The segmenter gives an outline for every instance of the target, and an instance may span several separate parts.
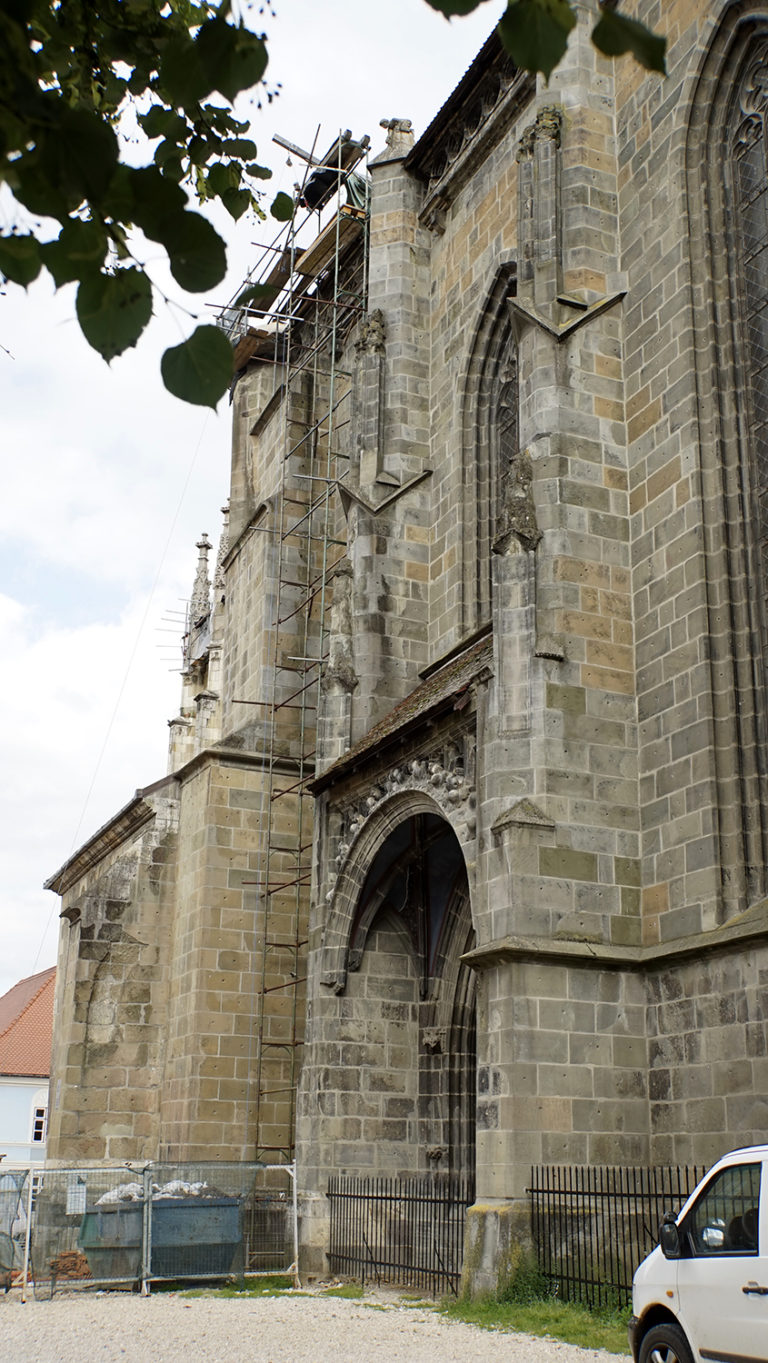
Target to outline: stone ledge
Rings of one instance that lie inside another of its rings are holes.
[[[484,970],[505,962],[520,961],[534,961],[547,964],[645,971],[690,959],[699,959],[704,955],[743,949],[751,944],[768,946],[768,898],[760,901],[742,914],[713,930],[668,942],[644,946],[627,946],[565,938],[559,939],[528,936],[509,936],[477,947],[460,958],[473,969]]]
[[[44,882],[44,887],[62,895],[78,880],[111,852],[136,835],[139,830],[155,816],[156,810],[153,805],[144,800],[142,792],[137,792],[133,799],[108,822],[104,825],[52,876]]]
[[[182,785],[204,767],[217,763],[228,766],[266,770],[269,764],[268,755],[230,746],[225,738],[220,744],[203,750],[171,774],[161,778],[149,786],[137,790],[133,798],[110,820],[99,829],[44,883],[44,887],[62,895],[85,874],[112,852],[135,836],[143,826],[156,816],[157,808],[151,799],[170,787],[174,787],[165,798],[178,800]],[[295,759],[279,758],[273,762],[273,769],[282,774],[294,775],[297,770]]]

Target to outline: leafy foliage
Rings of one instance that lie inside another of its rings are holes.
[[[257,148],[230,107],[239,93],[262,83],[268,62],[264,39],[231,16],[231,0],[0,0],[0,179],[17,205],[13,226],[0,234],[0,275],[25,288],[46,268],[57,286],[77,282],[77,316],[86,339],[108,361],[136,344],[152,314],[153,286],[141,262],[134,257],[134,226],[165,250],[173,279],[190,293],[208,291],[223,280],[226,270],[226,247],[207,219],[190,208],[190,194],[200,202],[218,200],[235,221],[251,208],[263,217],[258,186],[271,172],[256,161]],[[509,0],[498,31],[518,66],[549,76],[564,54],[576,16],[570,0]],[[167,387],[184,400],[214,406],[232,379],[232,351],[211,326],[201,325],[188,340],[166,352],[160,369]],[[597,48],[609,57],[628,52],[649,70],[664,72],[664,40],[617,11],[613,0],[604,0],[592,37]],[[128,164],[121,139],[131,112],[148,140],[150,163]],[[471,13],[484,0],[426,0],[447,17]],[[271,204],[271,214],[281,223],[290,219],[294,202],[281,192]],[[55,238],[39,219],[59,226]]]
[[[152,315],[153,286],[141,262],[134,258],[133,226],[164,248],[173,278],[189,293],[215,288],[226,274],[226,245],[205,217],[190,208],[190,191],[199,201],[219,200],[235,220],[250,208],[264,216],[255,182],[269,178],[270,171],[256,163],[257,148],[230,108],[237,94],[262,82],[268,57],[263,38],[230,19],[229,0],[3,0],[0,9],[0,178],[15,201],[14,225],[0,237],[0,274],[26,288],[45,267],[57,286],[77,281],[77,316],[86,339],[108,361],[136,344]],[[214,406],[232,379],[232,351],[214,327],[202,326],[185,342],[167,352],[161,367],[167,387],[182,399]],[[125,162],[121,137],[131,110],[148,141],[150,163],[138,167]],[[59,233],[49,241],[51,221]]]
[[[498,30],[503,44],[520,68],[543,73],[547,80],[566,52],[568,33],[576,24],[576,7],[568,0],[507,0],[507,7],[499,23]],[[615,0],[600,0],[600,17],[592,32],[592,41],[599,51],[610,58],[629,52],[646,69],[664,74],[666,40],[653,32],[641,23],[622,14],[615,8]],[[485,0],[426,0],[431,7],[449,17],[468,14],[478,8]]]

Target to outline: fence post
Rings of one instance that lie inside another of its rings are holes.
[[[287,1167],[291,1179],[292,1187],[293,1222],[293,1275],[295,1288],[300,1289],[299,1264],[298,1223],[297,1173],[297,1166],[295,1162]]]
[[[26,1303],[26,1293],[30,1256],[32,1207],[34,1178],[31,1167],[26,1176],[28,1180],[25,1235],[21,1302]]]
[[[150,1292],[149,1282],[151,1265],[151,1251],[152,1229],[151,1225],[152,1211],[152,1164],[145,1166],[143,1173],[142,1239],[141,1288],[141,1295],[148,1296]]]

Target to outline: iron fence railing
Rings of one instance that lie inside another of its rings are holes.
[[[705,1172],[705,1166],[638,1168],[571,1166],[543,1166],[531,1168],[531,1226],[539,1267],[559,1296],[595,1307],[626,1306],[631,1299],[631,1286],[635,1269],[657,1243],[658,1227],[664,1212],[678,1211]]]
[[[10,1172],[5,1174],[8,1227],[0,1226],[0,1282],[26,1290],[29,1281],[37,1294],[52,1295],[58,1285],[77,1286],[137,1283],[147,1292],[150,1282],[173,1279],[225,1278],[270,1273],[297,1276],[298,1232],[295,1166],[232,1162],[154,1163],[135,1165],[36,1169],[23,1194]],[[16,1207],[9,1212],[15,1190]],[[0,1214],[4,1211],[0,1186]]]
[[[458,1294],[462,1265],[465,1212],[474,1199],[474,1182],[467,1177],[438,1175],[433,1177],[332,1177],[329,1182],[330,1226],[329,1265],[333,1273],[369,1281],[396,1283],[428,1291],[433,1295],[448,1291]]]

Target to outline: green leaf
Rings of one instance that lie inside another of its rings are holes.
[[[217,147],[212,146],[208,138],[193,135],[186,147],[186,154],[191,164],[198,167],[204,166],[209,158],[214,152],[219,150],[220,139],[216,138]]]
[[[167,163],[179,160],[179,147],[173,140],[165,139],[156,146],[153,156],[153,160],[157,166],[162,167]]]
[[[107,234],[99,222],[72,219],[65,222],[57,239],[41,245],[40,252],[44,264],[51,273],[57,288],[68,282],[79,280],[91,270],[100,270],[106,256],[108,244]]]
[[[98,116],[83,109],[60,108],[57,123],[46,136],[41,151],[41,167],[50,180],[77,203],[86,200],[91,203],[98,203],[114,174],[118,161],[118,143],[113,129]]]
[[[518,67],[533,72],[542,72],[547,80],[567,50],[567,36],[576,23],[576,17],[567,0],[511,0],[499,23],[498,30],[502,42]]]
[[[213,89],[213,85],[203,66],[195,43],[186,34],[175,36],[167,42],[159,73],[159,90],[168,101],[178,107],[184,108],[196,105]]]
[[[221,201],[232,218],[236,221],[251,207],[251,194],[246,190],[232,188],[221,194]]]
[[[139,115],[137,120],[149,139],[163,137],[177,142],[186,138],[188,126],[185,118],[173,109],[169,109],[159,104],[153,104],[146,114]]]
[[[249,163],[245,168],[246,173],[253,178],[262,179],[266,180],[272,178],[273,171],[266,167],[253,163]]]
[[[167,230],[169,220],[176,218],[186,207],[188,200],[183,189],[165,176],[154,166],[136,168],[121,166],[110,188],[107,204],[110,213],[118,222],[135,224],[152,240],[163,241]]]
[[[231,383],[233,372],[233,352],[230,343],[216,326],[202,325],[197,327],[190,338],[178,346],[165,350],[161,362],[161,372],[165,386],[170,393],[186,402],[215,408]]]
[[[448,18],[460,15],[464,16],[469,14],[479,7],[483,0],[427,0],[428,4],[434,9],[443,14]]]
[[[592,32],[592,42],[605,56],[614,57],[629,52],[646,69],[666,75],[665,53],[667,39],[654,33],[638,21],[601,6],[601,17]]]
[[[241,139],[234,138],[223,141],[223,151],[233,157],[237,157],[244,160],[253,157],[257,154],[257,147],[255,143],[248,139]]]
[[[210,81],[210,89],[217,90],[232,102],[240,92],[257,84],[262,78],[267,65],[267,51],[261,39],[244,27],[234,27],[221,18],[216,17],[203,24],[198,33],[195,44],[198,58]]]
[[[38,275],[41,267],[40,254],[37,240],[32,234],[20,235],[0,236],[0,274],[10,281],[26,288]]]
[[[250,123],[236,120],[228,109],[222,106],[210,104],[204,104],[201,111],[205,117],[205,122],[222,133],[228,133],[237,134],[247,132]]]
[[[279,221],[288,221],[292,218],[294,210],[294,202],[292,197],[280,191],[274,200],[271,206],[271,215]]]
[[[29,155],[22,156],[11,162],[7,179],[15,197],[33,214],[64,220],[72,207],[77,207],[69,198],[61,193],[59,189],[44,172],[40,165],[39,157],[33,152]]]
[[[240,170],[239,166],[221,162],[217,162],[210,167],[206,176],[206,184],[210,194],[222,196],[229,190],[238,188],[240,181]]]
[[[135,344],[152,316],[152,294],[150,281],[143,271],[135,267],[122,268],[113,274],[91,274],[82,280],[78,289],[76,303],[77,316],[85,338],[108,362]]]
[[[171,272],[178,283],[188,292],[204,292],[221,282],[225,276],[227,265],[225,244],[209,222],[197,213],[183,212],[174,216],[164,224],[161,240],[168,253]]]

